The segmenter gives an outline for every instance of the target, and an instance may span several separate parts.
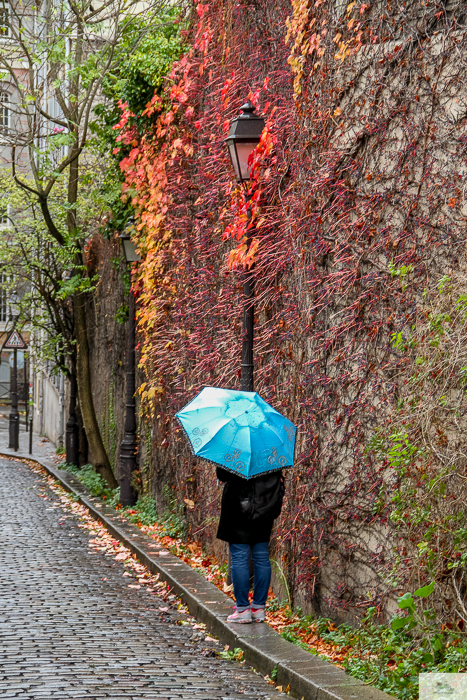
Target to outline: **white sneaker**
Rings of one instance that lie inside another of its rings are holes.
[[[251,609],[248,608],[242,612],[235,611],[232,615],[228,616],[227,622],[232,623],[252,623],[252,616]]]
[[[265,612],[264,608],[260,608],[256,609],[252,608],[251,612],[252,622],[265,622]]]

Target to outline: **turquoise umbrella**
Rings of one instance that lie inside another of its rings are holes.
[[[261,398],[257,393],[205,387],[192,401],[176,414],[190,442],[193,451],[196,456],[219,465],[226,469],[247,479],[269,472],[292,467],[294,462],[296,427]]]

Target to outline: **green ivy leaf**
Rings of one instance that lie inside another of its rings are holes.
[[[414,590],[414,595],[421,597],[427,597],[433,593],[435,587],[435,583],[433,582],[425,586],[420,588],[415,591]]]
[[[394,631],[401,629],[405,627],[411,622],[413,621],[413,619],[412,615],[408,615],[410,616],[404,618],[398,617],[399,618],[394,618],[391,623],[391,626]]]
[[[409,609],[413,611],[415,611],[415,606],[414,601],[412,597],[412,594],[408,592],[398,599],[398,607],[401,609]]]

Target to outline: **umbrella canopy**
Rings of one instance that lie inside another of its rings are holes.
[[[247,479],[266,473],[293,466],[295,445],[296,427],[261,398],[257,393],[205,387],[195,398],[180,411],[176,415],[186,433],[195,455],[220,466]]]

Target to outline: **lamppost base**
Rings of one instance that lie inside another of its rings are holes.
[[[19,414],[13,415],[10,414],[9,423],[9,443],[8,447],[18,452],[19,446]]]
[[[123,506],[131,506],[136,504],[137,500],[137,494],[132,484],[132,477],[137,468],[136,445],[137,447],[136,436],[133,432],[126,432],[120,446],[119,460],[120,468],[120,501]]]
[[[66,461],[67,463],[75,466],[79,466],[79,429],[77,424],[69,425],[67,423],[65,440],[66,454]]]
[[[72,373],[69,378],[70,382],[70,393],[69,416],[66,424],[65,437],[66,461],[69,464],[79,467],[79,428],[76,417],[76,405],[77,389],[76,376]]]

